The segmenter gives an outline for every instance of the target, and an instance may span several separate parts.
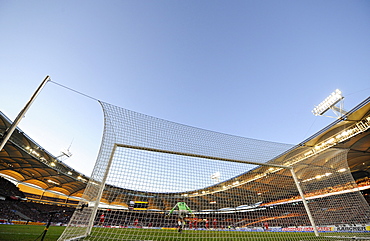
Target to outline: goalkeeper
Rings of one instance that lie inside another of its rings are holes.
[[[192,214],[192,210],[189,208],[185,202],[178,202],[171,210],[168,215],[172,214],[176,208],[180,209],[178,210],[178,214],[179,218],[183,219],[185,215],[186,216],[189,212],[190,213],[194,216],[194,214]]]
[[[191,209],[189,208],[185,202],[178,202],[170,211],[168,215],[166,216],[168,216],[173,213],[176,208],[178,208],[178,232],[180,232],[181,233],[185,225],[184,215],[185,216],[187,216],[188,213],[191,213],[193,217],[194,215]]]

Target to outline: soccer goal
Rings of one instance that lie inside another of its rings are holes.
[[[239,137],[192,127],[152,117],[101,102],[105,119],[104,134],[99,154],[90,180],[83,195],[84,202],[80,202],[69,223],[59,240],[270,240],[336,240],[356,236],[364,239],[368,236],[370,211],[350,173],[347,162],[347,150],[331,148],[316,154],[310,147],[299,147],[296,152],[286,152],[293,146],[284,144]]]

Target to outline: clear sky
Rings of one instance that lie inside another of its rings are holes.
[[[293,144],[297,144],[332,122],[331,118],[313,116],[311,110],[338,87],[343,92],[345,109],[349,110],[370,95],[370,1],[347,0],[305,1],[216,1],[169,1],[21,1],[0,0],[0,109],[13,121],[46,75],[50,75],[53,81],[103,101],[135,111],[176,122],[209,130],[262,140]],[[21,123],[19,127],[43,147],[56,156],[73,142],[70,150],[74,155],[65,163],[89,176],[99,149],[103,126],[103,113],[97,102],[49,82]]]

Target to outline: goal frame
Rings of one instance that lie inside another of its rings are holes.
[[[117,148],[127,148],[136,150],[140,150],[167,154],[198,158],[238,163],[249,164],[260,166],[265,166],[270,167],[281,168],[290,170],[292,176],[295,184],[303,203],[306,212],[314,232],[315,236],[318,237],[319,233],[313,217],[310,210],[306,199],[302,189],[299,181],[296,175],[292,166],[279,165],[270,163],[264,163],[223,158],[204,155],[172,151],[152,148],[137,146],[130,145],[120,144],[115,143],[112,149],[103,178],[93,210],[88,223],[88,227],[84,237],[90,235],[93,225],[95,216],[99,207],[99,203],[101,199],[105,186],[113,159]]]

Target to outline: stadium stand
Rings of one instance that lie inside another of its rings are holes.
[[[50,212],[56,212],[58,213],[53,220],[54,223],[65,224],[68,222],[75,208],[65,206],[33,202],[26,199],[25,195],[11,182],[0,176],[0,223],[9,223],[15,221],[17,221],[29,223],[29,222],[44,223],[48,221]]]

